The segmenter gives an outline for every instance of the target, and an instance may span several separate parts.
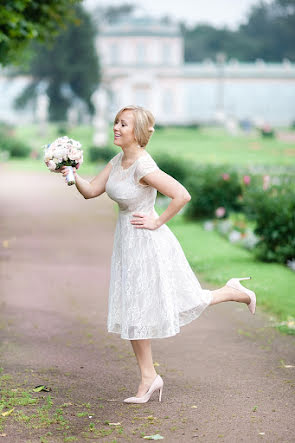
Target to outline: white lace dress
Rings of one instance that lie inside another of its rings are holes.
[[[119,211],[114,236],[110,278],[107,328],[109,332],[121,334],[121,338],[130,340],[135,339],[162,338],[172,336],[180,332],[180,327],[190,322],[199,316],[210,303],[212,298],[211,291],[202,288],[187,260],[180,244],[175,236],[166,224],[154,230],[136,227],[130,223],[134,213],[139,212],[147,214],[152,212],[156,217],[160,217],[154,207],[157,191],[153,186],[139,184],[140,179],[159,168],[149,153],[145,151],[129,168],[123,169],[121,163],[124,152],[122,151],[110,160],[112,167],[106,186],[106,192],[111,199],[118,203]]]

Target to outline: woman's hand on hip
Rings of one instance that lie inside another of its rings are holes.
[[[159,227],[158,225],[157,218],[155,218],[155,216],[151,214],[152,215],[141,213],[134,213],[132,214],[134,218],[130,221],[135,227],[136,228],[141,228],[153,230],[157,229]]]

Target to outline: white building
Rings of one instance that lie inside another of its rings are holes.
[[[286,60],[282,63],[270,64],[259,60],[255,63],[240,63],[234,60],[214,62],[209,60],[199,63],[184,63],[184,42],[179,27],[174,24],[164,23],[148,17],[143,18],[129,17],[115,24],[100,26],[100,32],[97,38],[96,45],[101,61],[103,83],[109,94],[110,108],[108,117],[111,122],[118,109],[129,104],[135,104],[147,107],[154,113],[157,123],[184,124],[199,122],[211,122],[225,116],[237,119],[250,119],[275,125],[287,126],[295,120],[295,65]],[[29,82],[29,78],[22,77],[12,78],[2,71],[0,75],[0,121],[8,121],[12,123],[26,123],[37,120],[33,106],[21,112],[13,109],[13,100]]]
[[[240,63],[234,60],[213,62],[209,60],[202,63],[184,63],[184,40],[177,25],[164,23],[148,18],[129,17],[115,24],[103,26],[97,38],[97,49],[100,56],[103,76],[102,81],[109,92],[111,105],[110,120],[117,110],[128,104],[135,104],[147,107],[154,113],[158,123],[174,123],[182,124],[194,122],[210,122],[225,115],[239,119],[247,118],[267,122],[274,125],[288,125],[295,120],[295,65],[287,61],[276,64],[269,64],[259,60],[255,63]]]

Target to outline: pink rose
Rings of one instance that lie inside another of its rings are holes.
[[[216,209],[215,214],[218,217],[223,217],[226,211],[224,207],[220,207]]]
[[[71,148],[69,151],[68,155],[69,159],[74,160],[80,160],[81,156],[81,151],[80,151],[75,148]]]
[[[226,180],[224,181],[229,180],[230,177],[228,173],[224,173],[222,176],[223,180]]]
[[[264,175],[263,178],[263,190],[265,190],[269,188],[270,182],[270,176],[268,175]]]
[[[251,180],[250,176],[246,175],[243,177],[243,181],[245,185],[246,183],[246,185],[250,184]]]

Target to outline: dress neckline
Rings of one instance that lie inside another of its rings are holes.
[[[145,150],[145,154],[144,154],[139,157],[127,168],[123,168],[122,166],[122,162],[123,152],[121,152],[121,156],[119,160],[119,165],[122,170],[125,171],[129,170],[140,158],[148,155],[148,154]]]

